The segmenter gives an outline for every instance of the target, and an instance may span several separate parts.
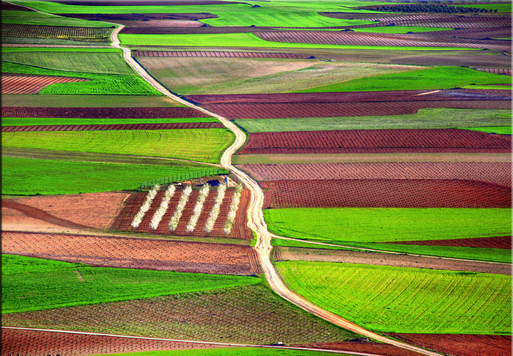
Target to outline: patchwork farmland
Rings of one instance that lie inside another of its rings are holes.
[[[13,0],[2,5],[2,356],[45,354],[88,356],[140,352],[154,355],[321,355],[321,351],[386,356],[440,355],[463,356],[511,356],[511,4],[502,1],[429,4],[361,1],[222,1],[214,0],[146,1],[132,0],[30,1]]]

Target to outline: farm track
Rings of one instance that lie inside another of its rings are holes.
[[[248,210],[248,226],[256,233],[257,239],[256,248],[263,271],[270,286],[278,295],[305,310],[334,324],[354,332],[376,340],[425,355],[439,356],[439,354],[387,338],[367,330],[317,306],[290,291],[285,285],[271,262],[270,254],[272,249],[271,236],[267,229],[261,208],[264,200],[263,192],[256,181],[240,170],[231,165],[231,156],[245,143],[246,135],[228,119],[182,99],[172,94],[145,71],[131,56],[131,50],[120,46],[118,35],[124,26],[120,25],[111,33],[112,47],[121,48],[125,59],[134,70],[138,73],[156,89],[171,98],[187,106],[195,109],[209,116],[215,117],[234,133],[236,138],[233,144],[225,150],[221,159],[221,165],[230,171],[241,180],[252,193]]]
[[[2,73],[1,80],[1,94],[36,94],[46,87],[56,83],[65,83],[89,81],[88,79],[65,77],[30,75]]]
[[[221,123],[215,122],[199,122],[195,123],[172,123],[150,124],[121,124],[117,125],[113,124],[107,125],[44,125],[22,126],[2,126],[2,132],[12,132],[35,131],[96,131],[119,130],[163,130],[186,129],[196,129],[219,128],[225,127]]]

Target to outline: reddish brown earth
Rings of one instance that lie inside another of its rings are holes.
[[[150,124],[123,124],[115,125],[117,124],[105,125],[44,125],[22,126],[2,126],[2,132],[38,131],[93,131],[116,130],[161,130],[184,129],[196,129],[219,128],[225,127],[219,122],[193,122],[191,123],[172,123]]]
[[[1,94],[36,94],[44,88],[52,84],[59,83],[80,82],[85,81],[89,81],[88,79],[65,77],[44,76],[2,73],[1,80]]]
[[[25,7],[13,4],[2,1],[1,2],[1,10],[4,11],[34,11]]]
[[[480,181],[507,187],[511,187],[511,162],[398,162],[374,163],[363,163],[287,164],[249,164],[239,165],[238,168],[247,172],[258,181],[292,180],[305,179],[451,179]]]
[[[130,108],[126,107],[115,108],[97,107],[99,108],[81,107],[53,107],[49,108],[43,107],[2,107],[2,117],[35,117],[58,118],[178,118],[201,117],[208,117],[208,115],[204,114],[197,110],[187,107],[134,107]]]
[[[473,335],[419,334],[403,334],[389,333],[388,335],[402,341],[418,346],[447,354],[457,356],[511,356],[512,341],[511,336],[495,335]]]
[[[212,233],[207,233],[204,229],[205,225],[211,210],[215,203],[215,198],[217,194],[215,190],[211,190],[203,206],[202,211],[194,231],[190,232],[186,230],[187,223],[193,214],[193,210],[199,194],[199,190],[193,190],[185,207],[177,228],[174,232],[169,231],[168,224],[182,195],[179,188],[170,200],[169,206],[160,223],[156,230],[151,229],[149,226],[154,213],[160,205],[164,192],[159,192],[153,201],[151,206],[136,231],[140,232],[164,235],[210,237],[225,237],[245,239],[253,239],[252,231],[246,226],[247,222],[246,211],[249,203],[250,195],[250,191],[244,190],[239,203],[236,220],[231,232],[227,237],[223,230],[230,207],[234,191],[233,189],[227,189],[223,202],[220,207],[220,212],[216,221]],[[147,193],[134,193],[127,200],[122,210],[111,226],[112,229],[126,231],[135,231],[131,224],[133,219],[146,199]]]
[[[268,181],[259,183],[265,192],[264,208],[333,207],[376,207],[433,208],[511,208],[511,189],[502,186],[481,182],[465,180],[425,179],[366,179],[344,180],[340,179],[324,180],[308,180],[292,180]]]
[[[8,329],[2,328],[2,356],[15,355],[38,355],[42,354],[54,355],[79,356],[103,354],[166,350],[199,349],[220,347],[216,345],[154,340],[134,339],[112,336],[86,335],[73,334],[56,332],[20,330]]]
[[[511,249],[512,242],[511,240],[511,236],[504,236],[500,237],[476,238],[463,239],[445,240],[414,241],[388,242],[386,243],[398,244],[419,245],[442,246],[460,246],[467,247],[486,248],[490,248]]]
[[[511,69],[503,68],[475,68],[478,70],[491,73],[498,74],[503,74],[508,76],[512,76],[512,71]]]
[[[68,195],[46,196],[42,196],[18,198],[2,199],[2,228],[6,230],[20,230],[24,231],[37,229],[38,225],[45,231],[50,227],[49,224],[71,228],[79,228],[90,227],[98,229],[106,229],[120,212],[124,202],[128,197],[130,193],[118,192],[107,192],[103,193],[95,193]]]
[[[132,56],[135,57],[214,57],[218,58],[222,57],[237,58],[284,58],[301,59],[308,58],[308,56],[299,54],[291,53],[260,52],[243,52],[221,51],[132,51]]]
[[[186,272],[239,275],[252,275],[261,273],[256,253],[251,247],[232,244],[215,244],[209,243],[176,241],[161,239],[145,239],[118,237],[96,236],[65,234],[55,234],[2,231],[2,253],[19,255],[86,264],[93,266]]]
[[[86,27],[64,26],[27,25],[11,24],[2,24],[2,36],[7,37],[18,37],[41,38],[64,38],[67,40],[75,40],[92,42],[107,41],[108,39],[108,33],[113,29],[106,27]]]
[[[494,109],[511,110],[511,101],[505,100],[492,101],[488,100],[463,101],[459,100],[450,100],[442,101],[438,100],[436,101],[392,102],[364,102],[342,103],[268,103],[212,104],[203,105],[206,109],[221,115],[229,119],[272,118],[294,118],[327,117],[370,116],[403,115],[417,113],[419,109],[428,108],[484,109]]]
[[[343,351],[347,351],[365,353],[388,356],[418,356],[418,353],[399,348],[392,345],[377,343],[358,339],[354,341],[323,343],[301,344],[295,344],[290,346],[299,347],[334,350]]]
[[[451,129],[391,129],[387,130],[345,130],[278,132],[250,133],[248,142],[237,154],[269,154],[280,153],[288,154],[341,153],[372,153],[395,152],[499,152],[504,153],[511,152],[511,141],[498,136],[478,131]]]

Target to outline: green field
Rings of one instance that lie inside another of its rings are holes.
[[[148,130],[144,131],[136,130],[82,131],[68,131],[20,132],[2,133],[2,146],[9,147],[31,148],[62,151],[102,153],[172,158],[211,163],[218,163],[223,152],[234,140],[233,132],[224,129],[190,129],[168,130]]]
[[[491,133],[510,135],[512,134],[512,130],[511,126],[496,126],[494,127],[490,126],[488,127],[477,127],[467,128],[465,129],[471,130],[484,132]]]
[[[511,209],[479,208],[288,208],[286,209],[264,209],[264,215],[270,231],[282,236],[323,242],[343,244],[347,242],[356,242],[360,243],[450,239],[480,237],[511,236]]]
[[[243,348],[237,347],[235,348],[205,349],[193,350],[177,350],[155,351],[148,351],[128,353],[101,354],[105,356],[253,356],[251,355],[260,356],[325,356],[326,352],[316,351],[290,350],[284,349],[258,348]],[[348,355],[346,354],[338,354],[341,355]]]
[[[43,89],[39,94],[68,95],[117,95],[158,96],[163,95],[140,77],[135,75],[123,75],[92,73],[72,72],[61,70],[52,70],[38,67],[7,62],[2,62],[2,73],[8,73],[61,76],[68,77],[91,79],[88,81],[73,83],[59,83],[53,84]]]
[[[252,277],[212,275],[195,273],[181,273],[175,272],[93,267],[75,263],[71,263],[20,256],[2,255],[2,314],[67,307],[90,304],[97,304],[117,301],[152,297],[254,284],[261,283],[260,279]]]
[[[31,11],[14,11],[8,10],[6,11],[2,11],[2,23],[9,24],[41,25],[52,26],[64,26],[87,27],[109,27],[113,26],[112,24],[98,21],[91,21],[73,18],[58,16]],[[31,6],[34,2],[26,3],[27,6]]]
[[[503,131],[511,127],[511,111],[507,110],[450,109],[446,108],[436,108],[434,109],[420,109],[417,114],[409,115],[402,115],[351,117],[307,118],[257,119],[242,119],[234,120],[236,124],[248,133],[265,132],[306,131],[339,130],[384,129],[418,129],[453,128],[477,128],[481,131],[489,132],[479,126],[498,126],[493,128],[492,132]]]
[[[95,107],[184,107],[185,105],[179,103],[163,95],[153,96],[121,95],[54,95],[48,94],[44,95],[34,94],[2,94],[2,106],[11,107],[86,107],[90,108]]]
[[[44,48],[36,47],[2,47],[0,50],[2,54],[3,53],[26,52],[36,52],[45,53],[54,52],[63,53],[67,52],[80,53],[113,53],[122,54],[122,50],[115,48],[110,47],[108,48],[90,48],[78,47],[80,48],[72,47],[48,47]]]
[[[67,161],[52,159],[42,159],[11,157],[2,155],[2,195],[47,195],[70,194],[127,190],[137,190],[143,182],[184,174],[198,173],[210,170],[215,167],[176,161],[164,161],[159,165],[140,162],[112,162],[108,163],[98,162],[106,158],[100,157],[97,162],[77,161]]]
[[[251,33],[229,33],[227,34],[154,34],[146,35],[138,34],[120,34],[119,38],[122,44],[128,46],[146,46],[150,44],[153,46],[168,46],[179,47],[183,46],[192,47],[203,47],[207,48],[218,47],[261,48],[288,48],[329,49],[364,49],[387,50],[411,50],[420,51],[443,50],[445,51],[456,50],[468,51],[473,49],[453,47],[421,47],[391,46],[368,46],[346,45],[339,45],[300,43],[293,43],[266,41],[258,37]]]
[[[277,263],[278,270],[292,289],[313,303],[366,328],[380,332],[451,334],[511,334],[511,276],[477,273],[445,271],[395,267],[316,262],[287,261]]]
[[[498,84],[502,83],[511,84],[511,78],[501,75],[483,72],[468,68],[458,67],[442,66],[438,67],[418,70],[395,74],[388,74],[371,78],[357,79],[345,82],[323,86],[306,90],[298,91],[299,92],[340,92],[363,91],[380,91],[403,90],[445,89],[457,88],[472,84]]]
[[[164,123],[181,123],[204,122],[218,122],[218,120],[214,118],[151,118],[129,119],[93,119],[71,118],[2,118],[2,126],[23,126],[46,125],[108,125],[131,124],[141,124]]]

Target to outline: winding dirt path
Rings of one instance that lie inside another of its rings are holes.
[[[236,126],[226,118],[182,99],[171,93],[159,83],[132,58],[130,49],[121,47],[118,34],[125,27],[117,23],[118,27],[112,32],[111,37],[113,47],[122,49],[124,58],[130,66],[157,90],[174,100],[218,119],[235,134],[236,140],[224,153],[221,159],[221,166],[229,170],[240,179],[252,193],[248,211],[248,225],[257,235],[257,242],[255,247],[266,278],[271,288],[283,298],[307,311],[332,323],[354,332],[384,343],[390,344],[395,346],[425,355],[436,356],[440,354],[384,337],[363,328],[317,306],[289,290],[283,282],[271,262],[270,255],[272,249],[271,242],[271,237],[264,219],[262,209],[264,198],[264,193],[256,181],[240,170],[234,167],[231,163],[232,155],[246,142],[246,135]]]

